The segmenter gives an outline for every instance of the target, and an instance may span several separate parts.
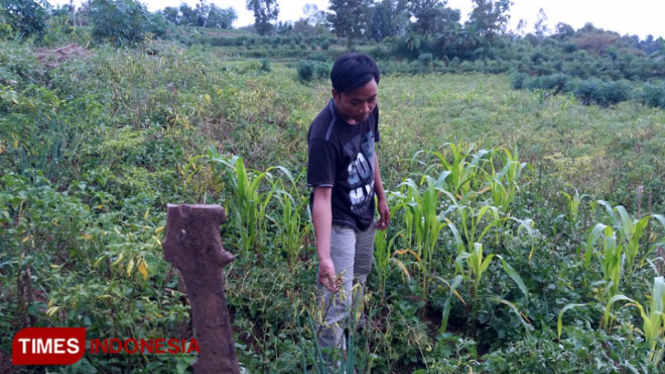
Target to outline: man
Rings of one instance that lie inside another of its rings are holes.
[[[379,141],[377,95],[380,72],[374,60],[366,54],[351,53],[343,55],[336,60],[330,74],[332,85],[332,98],[311,124],[308,135],[308,160],[307,183],[312,189],[310,200],[319,264],[318,279],[319,307],[323,306],[323,323],[317,330],[319,345],[323,348],[341,348],[344,325],[349,322],[350,309],[355,297],[357,303],[362,303],[363,288],[371,268],[375,229],[384,230],[388,227],[390,216],[380,175],[378,160],[374,150],[375,142]],[[379,220],[375,223],[375,211],[378,207]],[[352,291],[354,277],[359,286]]]

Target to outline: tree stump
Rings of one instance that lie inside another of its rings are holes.
[[[234,260],[234,255],[223,248],[218,227],[226,220],[224,209],[218,205],[180,205],[168,204],[167,211],[166,237],[162,244],[165,259],[178,268],[185,282],[188,297],[191,305],[193,324],[200,351],[200,355],[193,364],[194,372],[198,374],[229,373],[238,374],[240,373],[224,289],[223,267]]]

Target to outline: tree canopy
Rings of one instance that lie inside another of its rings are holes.
[[[277,0],[247,0],[246,6],[247,10],[252,11],[254,15],[256,32],[260,35],[266,35],[270,33],[274,27],[272,22],[277,20],[279,13],[279,5]]]

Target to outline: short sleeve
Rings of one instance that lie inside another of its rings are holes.
[[[326,140],[318,138],[314,138],[309,140],[308,150],[307,183],[308,187],[333,187],[336,173],[336,152],[334,147]]]

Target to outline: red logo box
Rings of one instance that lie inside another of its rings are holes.
[[[76,363],[83,357],[86,345],[85,334],[85,328],[24,328],[14,337],[12,345],[12,365],[68,365]]]

